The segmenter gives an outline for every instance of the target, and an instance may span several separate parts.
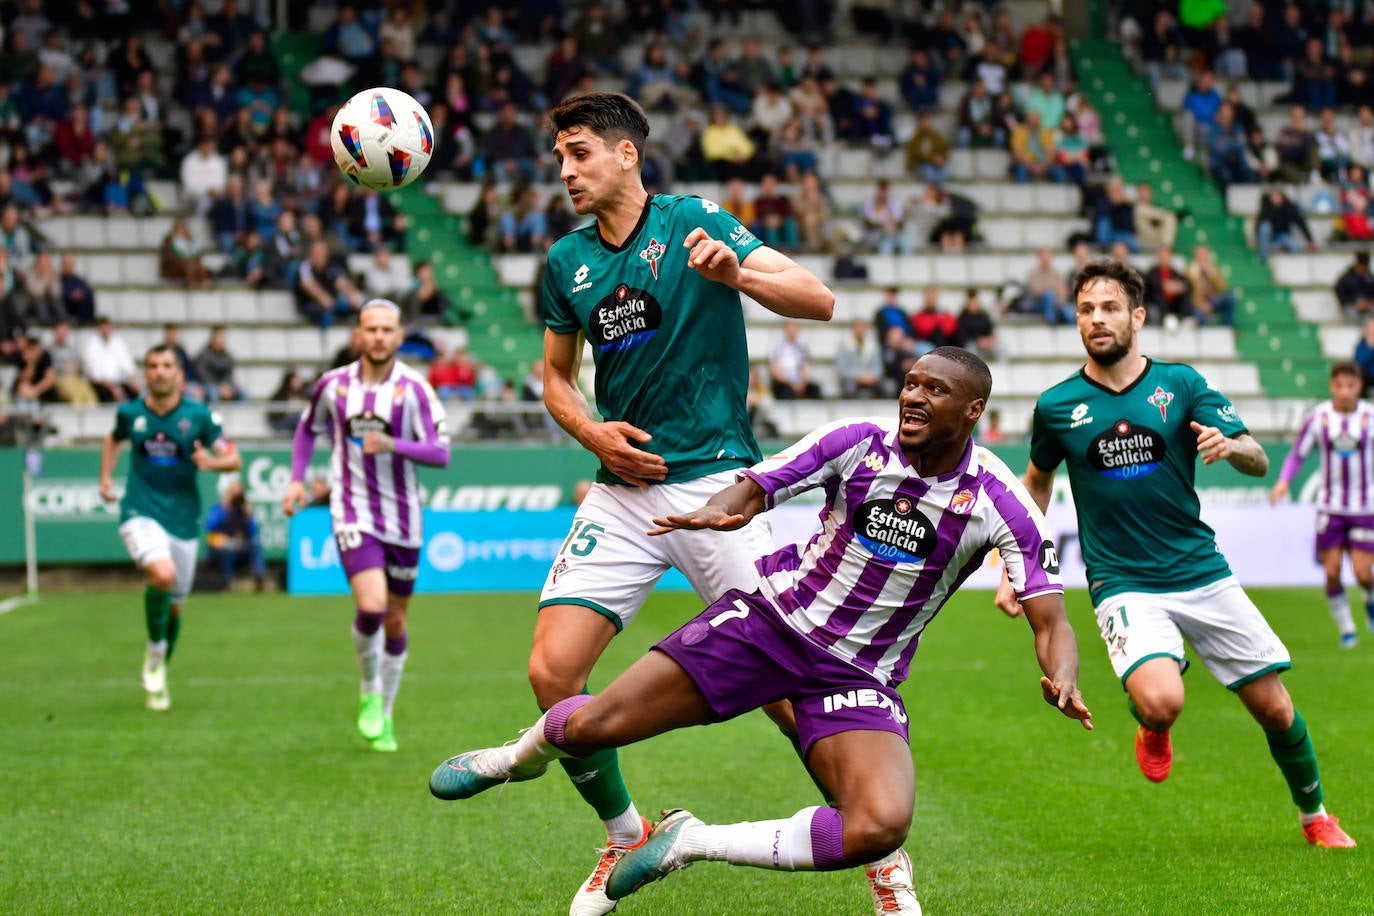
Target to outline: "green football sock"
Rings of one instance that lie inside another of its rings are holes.
[[[145,616],[149,642],[157,643],[167,639],[171,605],[170,593],[147,586],[145,590]]]
[[[1128,709],[1133,718],[1141,725],[1148,729],[1151,728],[1141,717],[1133,701],[1128,695],[1127,699]]]
[[[560,758],[559,762],[584,800],[594,809],[601,820],[608,821],[627,811],[632,801],[618,765],[618,753],[613,747],[582,758]],[[590,694],[585,687],[582,694]]]
[[[788,738],[802,763],[807,774],[820,793],[824,801],[829,805],[835,801],[833,796],[806,764],[803,756],[801,742],[798,734],[783,731],[784,736]]]
[[[178,612],[172,612],[169,617],[166,630],[167,648],[165,658],[169,662],[175,648],[181,625],[181,614]]]
[[[1300,713],[1295,708],[1293,724],[1286,730],[1265,730],[1270,752],[1282,773],[1295,803],[1303,813],[1312,814],[1320,811],[1323,801],[1323,794],[1315,749],[1305,722]]]

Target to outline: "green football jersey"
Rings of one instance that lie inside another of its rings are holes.
[[[1037,401],[1032,424],[1030,460],[1039,469],[1050,472],[1065,462],[1075,504],[1081,545],[1094,604],[1122,591],[1173,592],[1198,588],[1231,574],[1229,566],[1216,545],[1214,531],[1200,519],[1200,502],[1194,486],[1198,439],[1189,422],[1216,427],[1227,437],[1247,432],[1230,401],[1189,365],[1149,360],[1142,376],[1124,390],[1116,393],[1088,379],[1082,371],[1043,393]]]
[[[117,411],[112,437],[117,441],[130,440],[132,448],[130,467],[121,506],[121,522],[135,516],[146,516],[156,521],[173,537],[186,540],[197,538],[201,513],[201,502],[197,481],[197,469],[191,457],[198,441],[208,451],[223,437],[218,416],[202,404],[184,398],[165,416],[152,412],[143,398],[122,402]]]
[[[718,471],[750,466],[761,459],[746,407],[749,365],[741,298],[736,290],[706,279],[687,265],[686,236],[698,226],[733,247],[742,263],[762,243],[734,217],[714,203],[694,196],[652,195],[637,225],[622,246],[612,247],[601,236],[595,222],[562,236],[550,249],[541,292],[547,326],[557,334],[583,333],[594,351],[596,405],[603,419],[627,422],[651,434],[654,439],[636,446],[663,456],[668,468],[667,483],[693,480]],[[596,478],[603,483],[624,483],[602,466]]]

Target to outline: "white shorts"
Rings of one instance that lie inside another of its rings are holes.
[[[759,517],[737,531],[678,531],[650,538],[654,518],[683,513],[701,507],[720,490],[736,482],[736,471],[725,471],[692,481],[641,488],[594,484],[579,507],[570,530],[549,573],[541,594],[540,607],[556,604],[583,605],[609,618],[620,630],[633,619],[661,576],[672,566],[682,572],[704,603],[711,603],[732,587],[751,593],[759,586],[754,561],[775,549],[766,519]]]
[[[195,539],[186,540],[171,537],[158,522],[145,516],[135,516],[122,523],[117,530],[130,556],[139,568],[145,569],[149,563],[162,558],[170,558],[175,568],[175,581],[170,593],[173,603],[178,604],[184,601],[192,589],[197,561],[199,541]]]
[[[1185,637],[1213,676],[1232,691],[1268,672],[1291,668],[1289,652],[1233,575],[1194,590],[1165,593],[1126,592],[1113,595],[1094,608],[1115,671],[1123,685],[1132,671],[1142,663],[1155,657],[1172,657],[1186,669],[1184,641]]]

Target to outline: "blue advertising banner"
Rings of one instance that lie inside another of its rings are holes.
[[[452,511],[424,510],[425,542],[420,555],[420,568],[416,589],[418,593],[443,593],[489,591],[539,591],[573,520],[574,507],[568,506],[545,511]],[[309,508],[294,516],[289,527],[288,587],[291,594],[312,595],[347,594],[349,589],[339,558],[327,508]],[[658,584],[660,589],[689,590],[688,582],[675,570],[670,570]]]

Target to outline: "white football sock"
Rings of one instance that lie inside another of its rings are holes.
[[[1331,615],[1338,626],[1340,633],[1345,634],[1356,632],[1356,627],[1353,619],[1348,595],[1343,591],[1338,595],[1328,595],[1327,599]]]
[[[361,692],[368,694],[379,693],[383,690],[379,674],[384,636],[384,631],[380,628],[372,634],[362,634],[355,626],[352,630],[353,640],[361,674]]]
[[[157,641],[149,641],[147,644],[147,651],[148,659],[151,663],[151,667],[155,668],[162,664],[165,660],[168,648],[168,642],[166,639]]]
[[[628,808],[623,812],[615,817],[603,822],[606,828],[609,841],[616,844],[629,846],[640,842],[644,837],[644,830],[643,819],[632,801]]]
[[[688,825],[683,828],[683,854],[688,860],[704,859],[721,860],[736,864],[781,870],[815,870],[811,835],[813,818],[819,807],[809,807],[798,812],[788,819],[740,823],[729,825]]]
[[[397,656],[389,653],[381,653],[380,676],[385,716],[391,716],[395,700],[398,693],[407,653],[403,652]]]
[[[1317,811],[1312,813],[1300,812],[1300,820],[1303,826],[1307,826],[1326,815],[1326,811],[1323,805]]]

